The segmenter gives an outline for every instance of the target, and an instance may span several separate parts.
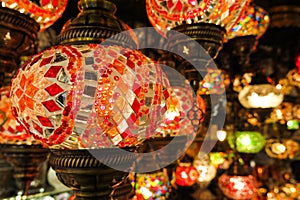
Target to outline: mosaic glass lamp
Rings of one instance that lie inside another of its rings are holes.
[[[31,0],[2,0],[1,3],[3,7],[7,7],[8,8],[13,9],[21,13],[23,13],[36,21],[40,26],[40,31],[43,31],[53,24],[57,19],[61,17],[67,5],[68,0],[37,0],[39,1]]]
[[[165,170],[161,171],[158,171],[154,173],[146,174],[136,174],[134,185],[135,190],[136,192],[136,196],[132,199],[139,200],[152,200],[159,199],[164,200],[168,198],[170,194],[170,183],[168,179],[168,176]]]
[[[219,178],[219,186],[222,191],[224,195],[232,199],[250,199],[255,195],[256,191],[256,180],[252,175],[244,176],[232,176],[224,174]]]
[[[259,39],[265,32],[267,30],[270,20],[267,12],[263,9],[251,3],[232,28],[228,29],[225,41],[229,43],[227,45],[229,50],[232,57],[233,63],[234,67],[249,67],[250,60],[250,56],[255,49]]]
[[[195,160],[194,158],[193,165],[197,170],[199,174],[199,176],[197,180],[197,182],[201,189],[206,188],[215,177],[217,173],[217,169],[216,168],[210,161],[210,159],[208,155],[207,154],[203,155],[199,153]]]
[[[176,2],[167,0],[163,1],[153,0],[147,0],[146,3],[147,12],[149,20],[156,29],[163,34],[167,31],[179,25],[186,23],[201,23],[201,22],[214,24],[226,27],[231,28],[233,24],[239,17],[244,8],[248,1],[238,0],[240,1],[209,1],[205,0],[199,1],[194,0],[190,1],[185,0],[175,1]]]
[[[196,183],[199,176],[199,174],[196,168],[190,163],[184,163],[180,162],[176,168],[175,173],[175,182],[178,186],[187,187],[191,186]]]
[[[284,98],[283,92],[282,91],[280,87],[271,85],[272,84],[257,84],[253,85],[249,85],[244,87],[239,93],[238,98],[241,104],[246,108],[273,108],[279,106],[282,102]]]
[[[242,164],[235,160],[232,164],[228,171],[223,174],[219,177],[218,182],[219,187],[225,196],[232,199],[250,199],[256,194],[257,186],[257,181],[255,177],[249,174]]]
[[[90,198],[120,198],[120,195],[125,195],[123,189],[116,187],[123,183],[127,176],[129,170],[136,158],[137,154],[131,153],[124,156],[124,150],[133,151],[147,138],[151,137],[156,131],[166,110],[169,95],[167,81],[161,70],[160,66],[138,51],[125,48],[133,44],[129,34],[124,36],[122,41],[115,38],[105,43],[106,39],[124,30],[120,21],[114,15],[116,8],[112,1],[101,0],[89,1],[81,0],[80,5],[82,9],[77,17],[66,24],[58,39],[62,45],[52,47],[36,55],[19,70],[12,82],[12,103],[14,111],[19,121],[35,138],[51,148],[50,163],[60,180],[66,185],[74,190],[78,199]],[[80,170],[86,171],[88,175],[81,176]],[[100,155],[101,159],[95,159],[94,154]],[[95,21],[90,15],[94,16],[100,20]],[[118,166],[127,169],[117,170]],[[112,165],[117,166],[116,168],[109,167]]]
[[[231,148],[236,148],[237,151],[241,153],[258,153],[264,147],[265,141],[264,137],[261,134],[261,133],[253,131],[239,131],[233,134],[229,134],[228,138],[228,142]]]
[[[266,141],[265,150],[266,152],[269,157],[279,159],[292,159],[296,156],[299,151],[299,144],[295,141],[291,139],[269,139]]]
[[[247,9],[242,14],[238,20],[232,28],[227,31],[226,39],[229,40],[237,37],[248,36],[255,36],[256,40],[258,39],[264,34],[268,27],[270,19],[269,18],[268,14],[265,10],[258,6],[251,4],[253,5],[249,5]]]
[[[150,137],[160,116],[164,113],[164,102],[169,95],[162,81],[162,73],[158,65],[153,63],[140,52],[131,50],[116,46],[106,46],[91,44],[79,46],[55,46],[35,56],[19,70],[12,83],[11,97],[13,109],[22,125],[37,139],[47,145],[59,148],[66,148],[70,149],[112,147],[117,146],[122,147],[138,145],[144,138]],[[144,132],[138,131],[143,128]]]

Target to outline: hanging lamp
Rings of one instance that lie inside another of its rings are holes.
[[[58,40],[62,45],[55,46],[35,56],[19,70],[12,83],[12,100],[13,108],[19,120],[34,137],[51,148],[50,163],[60,180],[75,191],[76,199],[101,198],[117,198],[129,195],[130,188],[117,188],[126,178],[131,167],[136,158],[136,154],[127,152],[121,149],[132,151],[146,138],[153,134],[160,117],[165,111],[165,104],[168,94],[160,67],[138,51],[126,48],[135,45],[129,34],[119,38],[122,34],[106,40],[109,37],[124,30],[121,22],[114,16],[115,6],[111,1],[103,0],[93,0],[89,1],[81,0],[79,5],[82,9],[77,18],[66,24]],[[78,38],[82,32],[84,37]],[[101,44],[95,44],[105,41]]]
[[[67,4],[67,0],[51,1],[38,1],[20,0],[16,1],[6,0],[2,0],[0,7],[0,61],[1,67],[0,72],[1,76],[0,80],[2,89],[7,90],[7,85],[9,85],[12,77],[19,67],[21,56],[27,56],[32,55],[38,51],[38,32],[44,30],[55,22],[62,14]],[[30,183],[40,172],[40,164],[47,160],[49,151],[47,149],[41,148],[41,145],[36,143],[25,134],[21,127],[14,129],[15,119],[12,118],[10,110],[9,110],[4,114],[7,115],[7,121],[3,127],[3,131],[1,134],[1,152],[10,164],[12,164],[14,168],[14,177],[16,178],[17,192],[21,195],[25,195],[29,193]]]
[[[228,50],[233,58],[230,58],[234,61],[234,65],[238,65],[232,67],[244,67],[242,68],[248,67],[250,60],[250,56],[256,48],[259,39],[266,31],[268,27],[270,21],[268,13],[262,8],[251,3],[246,10],[242,14],[239,19],[227,32],[225,41],[227,42]]]
[[[226,197],[233,199],[250,199],[254,196],[256,192],[257,182],[254,176],[250,175],[241,163],[236,159],[232,164],[228,171],[221,175],[218,180],[219,187]]]

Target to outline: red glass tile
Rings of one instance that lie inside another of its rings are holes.
[[[139,84],[135,82],[134,83],[133,88],[133,92],[138,96],[141,90],[141,88]]]
[[[131,68],[133,69],[135,66],[135,65],[132,61],[128,59],[126,64]]]
[[[53,127],[52,123],[51,122],[48,118],[40,116],[37,116],[38,119],[40,123],[44,126],[49,127]]]
[[[16,94],[16,95],[19,99],[23,93],[23,91],[19,88],[18,88],[15,94]]]
[[[33,66],[37,61],[41,59],[42,55],[41,53],[40,55],[39,55],[35,57],[34,57],[32,61],[29,60],[28,63],[29,65]],[[24,65],[26,64],[23,65],[25,66],[28,64]]]
[[[22,89],[24,89],[26,80],[27,80],[24,74],[22,74],[22,77],[20,81],[20,85]]]
[[[136,114],[132,113],[130,116],[130,119],[134,122],[136,122],[137,119]]]
[[[125,65],[121,62],[119,60],[115,60],[113,64],[113,66],[120,74],[124,74],[125,70]]]
[[[42,0],[42,3],[41,1],[42,6],[46,5],[50,3],[50,0]]]
[[[52,55],[51,57],[45,58],[42,60],[39,66],[41,67],[47,64],[49,64],[53,57]]]
[[[51,66],[45,74],[44,77],[53,78],[55,78],[59,71],[61,70],[62,66]]]
[[[46,91],[52,96],[56,95],[64,91],[58,84],[55,83],[45,88]]]
[[[42,0],[41,3],[42,6],[44,6],[50,3],[50,0]]]
[[[35,129],[42,134],[43,133],[43,129],[38,125],[34,122],[33,121],[33,125],[34,129]]]
[[[138,112],[140,108],[140,103],[135,99],[132,105],[132,109],[133,109],[135,113],[139,113]]]
[[[47,100],[49,101],[45,101],[41,103],[46,107],[49,112],[54,112],[62,109],[54,102],[56,101],[51,100]]]
[[[163,93],[165,98],[167,99],[169,97],[169,93],[168,90],[165,90]]]

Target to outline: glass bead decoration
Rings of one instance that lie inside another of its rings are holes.
[[[257,182],[254,176],[250,175],[241,176],[239,175],[228,175],[225,173],[220,176],[218,180],[219,187],[226,197],[233,199],[250,199],[256,194],[257,186]]]
[[[26,131],[21,124],[17,121],[12,112],[11,105],[11,100],[9,95],[10,91],[10,87],[2,87],[0,91],[1,98],[0,101],[0,119],[1,123],[0,136],[0,143],[3,144],[14,144],[18,145],[25,144],[29,145],[34,144],[38,144],[39,142],[33,139],[33,137],[28,133]]]
[[[11,93],[13,110],[18,119],[29,132],[37,139],[54,148],[67,148],[72,149],[89,148],[122,147],[139,145],[144,139],[151,137],[160,123],[166,109],[166,100],[169,96],[167,81],[161,70],[160,66],[138,51],[128,49],[117,46],[105,46],[97,44],[74,46],[55,46],[36,55],[29,61],[23,65],[13,79]]]
[[[2,0],[1,2],[3,7],[5,7],[16,10],[29,16],[35,20],[36,20],[36,22],[40,24],[40,31],[43,31],[52,25],[57,19],[61,17],[67,5],[68,0]]]
[[[134,183],[134,187],[136,192],[136,196],[132,199],[141,200],[164,200],[168,198],[170,194],[170,182],[169,182],[167,173],[164,169],[163,171],[153,172],[155,173],[141,174],[136,174],[136,179]]]
[[[209,68],[207,68],[207,73],[203,79],[199,83],[199,88],[197,92],[200,95],[219,94],[223,94],[225,91],[225,87],[226,89],[230,82],[228,74],[221,70],[217,70]]]
[[[243,13],[233,27],[227,31],[226,39],[228,40],[237,37],[253,35],[258,39],[264,34],[268,27],[268,25],[270,21],[268,14],[264,9],[258,6],[254,5],[249,5],[247,9]]]
[[[185,23],[190,23],[194,22],[197,23],[202,22],[207,23],[211,23],[225,27],[231,28],[240,15],[244,10],[247,6],[249,2],[248,0],[236,0],[232,1],[226,0],[203,0],[199,1],[193,0],[180,0],[176,1],[170,0],[146,0],[146,7],[147,13],[149,20],[153,27],[155,27],[161,35],[166,35],[166,31],[171,29],[178,25]]]
[[[229,134],[228,138],[228,142],[231,148],[236,148],[237,151],[241,153],[257,153],[262,149],[263,149],[265,143],[265,139],[264,138],[260,132],[250,131],[240,131],[233,133]]]

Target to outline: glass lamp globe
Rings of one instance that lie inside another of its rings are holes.
[[[136,193],[135,192],[136,196],[132,199],[141,200],[155,199],[159,199],[163,200],[168,198],[170,194],[170,183],[168,179],[168,175],[167,175],[166,171],[158,171],[158,172],[147,174],[136,174],[135,183],[134,181],[134,186]]]
[[[253,35],[257,37],[255,38],[258,39],[264,34],[267,29],[270,20],[268,14],[265,10],[258,6],[254,5],[249,5],[247,9],[242,13],[239,19],[234,26],[227,31],[226,39],[229,40],[236,37],[247,36]]]
[[[170,76],[167,74],[170,84],[171,92],[169,90],[170,96],[167,100],[167,109],[164,115],[163,114],[163,119],[161,124],[158,130],[157,135],[166,136],[164,135],[175,136],[184,135],[189,136],[193,136],[197,130],[199,124],[203,118],[205,110],[205,106],[202,105],[203,103],[199,97],[195,95],[193,90],[189,84],[186,80],[182,80],[178,81],[179,78],[175,74],[174,76]],[[173,78],[177,78],[176,82],[177,81],[181,83],[173,85]]]
[[[199,84],[199,88],[197,92],[200,95],[218,94],[222,94],[225,92],[225,88],[230,84],[230,81],[228,75],[223,71],[218,69],[216,70],[209,68],[207,68],[207,73],[203,79],[204,80],[201,80]]]
[[[266,152],[269,157],[279,159],[292,159],[296,156],[299,151],[299,145],[296,141],[289,139],[280,139],[282,140],[276,139],[269,139],[266,141],[265,150]]]
[[[1,3],[3,7],[5,7],[16,10],[29,16],[35,20],[36,22],[40,24],[40,31],[43,31],[52,25],[57,19],[61,17],[67,5],[68,0],[50,0],[52,1],[46,0],[2,0]]]
[[[228,142],[231,148],[233,148],[235,147],[238,152],[243,153],[257,153],[264,147],[265,141],[264,137],[261,134],[261,133],[253,131],[239,131],[237,132],[229,135],[228,138]]]
[[[244,87],[239,93],[238,98],[240,103],[246,108],[273,108],[279,106],[282,102],[284,98],[284,96],[280,87],[278,85],[277,87],[270,84],[259,84],[255,85],[249,85]]]
[[[34,144],[38,144],[39,142],[33,139],[33,137],[28,133],[26,131],[23,127],[16,119],[12,112],[11,107],[11,100],[9,96],[10,91],[10,87],[2,87],[0,93],[1,97],[0,102],[0,112],[1,110],[0,119],[1,123],[0,138],[0,144],[16,144],[18,145],[25,144],[29,145]]]
[[[221,190],[224,194],[227,197],[233,199],[240,199],[238,200],[245,199],[251,199],[256,193],[256,188],[257,182],[254,176],[250,175],[240,176],[242,175],[234,175],[222,174],[219,178],[218,183]]]
[[[190,0],[181,0],[177,1],[167,0],[146,0],[146,8],[148,17],[151,24],[163,35],[165,35],[167,30],[170,30],[178,25],[185,23],[210,23],[218,25],[225,27],[231,28],[236,20],[237,20],[248,4],[249,1],[245,0],[225,1],[218,0],[216,1],[200,0],[202,1]]]
[[[186,187],[191,186],[196,183],[199,176],[199,174],[196,168],[190,163],[179,163],[177,167],[176,166],[175,175],[175,181],[178,186],[181,186]]]
[[[217,174],[217,171],[214,165],[211,163],[208,155],[198,154],[198,155],[195,160],[194,158],[193,165],[197,170],[199,174],[199,176],[197,180],[197,182],[201,189],[202,188],[206,188]]]
[[[137,145],[147,138],[151,137],[160,122],[161,117],[166,109],[166,99],[170,96],[163,83],[167,83],[159,65],[155,64],[147,57],[138,51],[132,50],[118,46],[105,46],[98,44],[89,44],[87,45],[73,45],[55,46],[36,55],[19,70],[12,82],[11,94],[13,111],[22,125],[37,139],[53,148],[65,148],[69,149],[123,147]]]
[[[214,166],[215,168],[220,169],[228,169],[232,163],[234,155],[233,153],[217,152],[210,152],[209,155],[210,161]]]

